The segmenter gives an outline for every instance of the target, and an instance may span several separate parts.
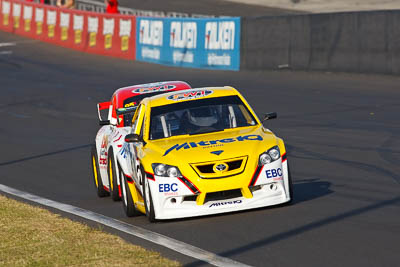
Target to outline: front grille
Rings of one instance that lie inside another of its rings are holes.
[[[214,173],[213,168],[214,164],[209,164],[205,165],[201,165],[197,166],[197,167],[201,173]]]
[[[240,197],[242,197],[242,194],[240,189],[236,189],[232,190],[223,191],[208,193],[206,194],[205,203],[208,201],[217,201],[230,199]]]
[[[243,160],[235,160],[237,161],[227,162],[227,163],[229,167],[229,170],[235,170],[239,168],[240,168],[241,165]]]
[[[239,157],[231,159],[220,160],[218,161],[198,163],[194,163],[190,164],[197,173],[201,178],[215,178],[231,176],[240,173],[244,170],[247,160],[247,156],[242,156],[244,157]],[[214,170],[214,166],[219,164],[226,164],[227,169],[219,172]]]
[[[183,202],[184,201],[196,201],[197,195],[193,195],[189,196],[184,196]]]

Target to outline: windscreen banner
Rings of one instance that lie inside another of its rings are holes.
[[[159,18],[137,17],[136,32],[136,59],[142,61],[175,66],[213,69],[234,70],[240,70],[240,17],[212,18]]]
[[[116,15],[88,12],[71,9],[58,8],[53,6],[17,0],[0,0],[0,30],[6,31],[58,45],[86,52],[117,57],[129,59],[135,59],[135,42],[136,18],[132,16]]]

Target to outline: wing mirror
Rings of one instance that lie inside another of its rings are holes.
[[[142,140],[138,134],[129,134],[125,136],[125,142],[130,143],[138,142],[142,142]]]
[[[265,120],[276,119],[277,117],[277,113],[275,112],[272,112],[264,114],[264,118],[263,118],[262,122],[267,121]]]

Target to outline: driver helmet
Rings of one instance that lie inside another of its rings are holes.
[[[192,108],[188,110],[188,118],[190,123],[197,126],[203,127],[207,127],[211,126],[216,123],[217,123],[218,119],[218,114],[215,108],[208,106],[204,106],[206,107],[202,107]]]

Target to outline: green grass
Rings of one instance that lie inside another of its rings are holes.
[[[84,224],[72,221],[52,213],[47,210],[16,201],[0,195],[0,266],[126,266],[180,266],[179,263],[161,257],[159,253],[153,252],[131,244],[118,237],[90,227]]]

